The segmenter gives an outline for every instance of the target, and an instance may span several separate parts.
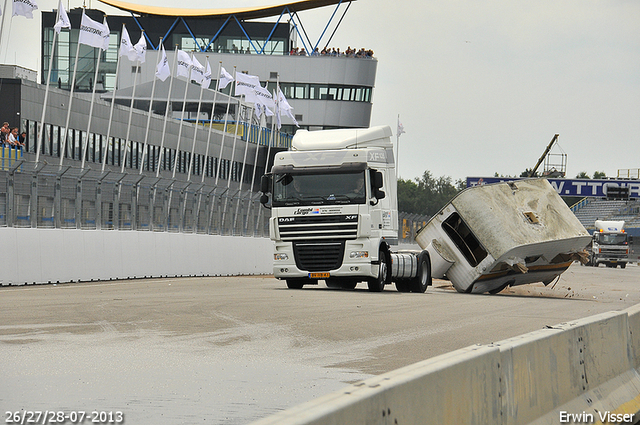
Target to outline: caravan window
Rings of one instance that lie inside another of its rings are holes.
[[[456,211],[442,223],[443,229],[451,239],[472,267],[477,266],[487,255],[486,251]]]

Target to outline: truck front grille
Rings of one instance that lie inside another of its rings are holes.
[[[601,248],[600,251],[600,256],[610,258],[618,259],[622,259],[627,258],[626,248],[625,250],[606,248]]]
[[[282,217],[278,218],[278,226],[281,240],[284,241],[318,240],[335,239],[341,240],[356,239],[357,235],[358,219],[358,214],[352,215],[312,215],[288,217]]]
[[[345,241],[315,241],[313,242],[294,242],[293,247],[296,264],[299,269],[313,272],[334,270],[340,267],[342,264],[345,246]]]

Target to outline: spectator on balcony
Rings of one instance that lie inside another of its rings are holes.
[[[9,144],[13,147],[20,148],[22,145],[19,140],[18,129],[17,127],[13,127],[10,132],[8,136],[8,140]]]
[[[8,122],[4,122],[1,128],[0,129],[0,146],[10,146],[9,142],[8,137],[10,133],[9,124]]]

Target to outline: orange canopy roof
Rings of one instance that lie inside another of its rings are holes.
[[[297,12],[336,4],[340,3],[340,0],[306,0],[270,6],[249,7],[218,9],[191,9],[140,5],[117,0],[100,0],[101,2],[119,9],[134,13],[145,15],[182,17],[193,17],[210,18],[214,17],[225,18],[234,14],[240,20],[245,20],[262,18],[280,15],[286,7],[292,12]],[[348,0],[348,2],[356,0]]]

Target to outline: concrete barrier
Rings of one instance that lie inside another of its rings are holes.
[[[206,276],[272,274],[272,240],[265,238],[260,238],[161,232],[81,230],[71,229],[10,228],[0,228],[0,251],[3,257],[0,276],[0,285],[16,285],[41,283],[102,280],[170,276]]]
[[[342,390],[257,421],[253,425],[270,425],[405,424],[502,424],[506,425],[574,423],[636,423],[640,421],[640,375],[636,369],[640,361],[640,304],[622,312],[610,312],[544,329],[495,343],[470,347],[440,356],[351,385]]]

